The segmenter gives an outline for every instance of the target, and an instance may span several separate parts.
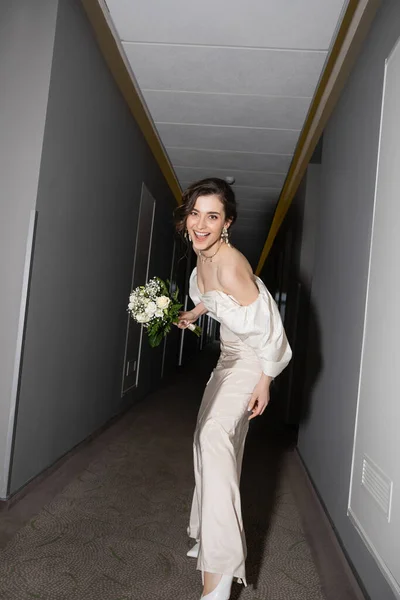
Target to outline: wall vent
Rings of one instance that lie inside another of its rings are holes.
[[[391,509],[393,482],[383,472],[380,468],[375,465],[371,459],[365,455],[363,459],[362,470],[362,485],[370,494],[381,509],[389,522]]]

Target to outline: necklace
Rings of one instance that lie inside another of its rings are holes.
[[[212,260],[218,252],[221,247],[222,243],[221,241],[216,251],[213,255],[209,256],[204,255],[200,249],[199,251],[199,255],[203,263],[204,263],[207,261],[212,262]]]

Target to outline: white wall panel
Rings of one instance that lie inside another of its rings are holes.
[[[164,124],[156,124],[158,131],[165,146],[169,146],[226,150],[234,150],[250,152],[275,152],[285,154],[293,153],[300,132],[293,130],[256,129],[228,127]]]
[[[269,154],[241,152],[234,152],[205,149],[195,149],[187,147],[183,148],[168,146],[166,149],[173,164],[177,166],[194,166],[208,168],[208,167],[221,169],[246,170],[273,172],[286,174],[292,159],[292,154]]]
[[[265,201],[261,204],[254,204],[247,199],[246,200],[238,201],[238,207],[240,216],[246,217],[246,215],[254,215],[262,218],[262,216],[273,216],[275,208],[275,202],[268,200]]]
[[[285,179],[285,174],[276,174],[264,172],[253,172],[226,170],[227,169],[222,170],[210,168],[198,168],[174,167],[179,180],[184,181],[192,181],[208,177],[218,177],[224,179],[227,175],[231,175],[235,177],[236,186],[249,186],[273,188],[281,188]]]
[[[238,228],[241,224],[246,225],[254,225],[258,230],[259,228],[260,221],[263,221],[271,216],[271,210],[264,210],[264,212],[260,212],[256,213],[257,212],[246,211],[240,210],[238,218]]]
[[[238,200],[270,201],[275,202],[277,201],[280,193],[280,188],[275,189],[269,188],[245,187],[235,185],[234,188]]]
[[[7,497],[11,452],[21,360],[21,346],[25,314],[25,279],[26,269],[29,265],[29,252],[32,240],[31,219],[36,203],[52,63],[58,2],[51,0],[44,0],[35,4],[28,0],[15,0],[3,4],[0,25],[1,50],[0,55],[0,77],[2,85],[0,99],[0,173],[1,189],[0,212],[0,278],[2,286],[0,320],[0,497]]]
[[[400,183],[399,161],[400,155],[400,119],[398,107],[400,92],[400,40],[387,62],[383,101],[383,105],[370,263],[361,370],[349,511],[356,526],[393,588],[396,598],[400,598],[400,578],[399,543],[400,521],[400,467],[398,447],[398,425],[400,421],[400,404],[398,398],[398,366],[400,362],[399,338],[400,334],[400,272],[398,266],[398,258],[400,254],[400,238],[398,232],[400,217],[398,194]]]
[[[312,96],[314,92],[326,58],[326,52],[320,52],[244,49],[196,46],[124,43],[123,46],[141,89],[174,90],[235,93],[282,96]]]
[[[262,206],[267,205],[263,203],[274,203],[279,199],[280,189],[249,187],[236,186],[236,183],[233,187],[237,201],[244,204],[248,201],[255,203],[259,202]],[[189,186],[194,180],[190,180],[188,181],[181,181],[182,190]]]
[[[275,195],[271,195],[270,197],[259,198],[247,197],[242,197],[240,194],[240,190],[238,193],[235,189],[236,196],[239,204],[242,210],[261,211],[270,210],[273,212],[275,208],[275,204],[279,196],[279,192]]]
[[[304,97],[248,96],[249,95],[212,94],[151,90],[143,90],[144,98],[155,121],[164,122],[224,125],[292,129],[301,129],[310,104],[310,98]]]
[[[155,41],[164,43],[201,44],[281,48],[324,49],[328,48],[343,5],[343,0],[273,0],[249,0],[245,3],[241,0],[204,0],[200,2],[187,2],[187,0],[154,0],[150,2],[126,0],[107,0],[107,4],[122,40],[145,41]]]

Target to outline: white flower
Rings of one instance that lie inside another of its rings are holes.
[[[169,305],[171,301],[170,300],[167,296],[161,296],[157,298],[156,303],[158,308],[163,310],[167,308]]]
[[[155,316],[159,318],[162,318],[164,315],[164,311],[161,309],[157,309],[155,313]]]
[[[129,298],[130,303],[133,303],[136,298],[136,295],[133,293],[132,293]]]
[[[131,301],[128,305],[128,309],[131,310],[134,308],[134,303],[132,302]]]
[[[155,302],[149,301],[151,302],[148,302],[145,310],[148,315],[152,315],[156,312],[157,308],[157,306]]]
[[[138,313],[135,318],[138,323],[147,323],[149,320],[149,315],[145,313]]]

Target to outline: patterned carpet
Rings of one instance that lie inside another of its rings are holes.
[[[190,543],[186,534],[193,484],[191,444],[197,409],[202,389],[210,370],[203,360],[202,371],[188,369],[150,396],[131,412],[126,429],[48,505],[13,537],[1,554],[0,575],[0,599],[12,600],[200,600],[202,579],[195,567],[196,561],[185,556]],[[233,584],[231,600],[324,600],[318,575],[303,532],[285,468],[291,454],[282,442],[282,437],[268,421],[268,410],[264,418],[254,422],[248,437],[242,480],[242,499],[248,549],[247,571],[248,587]]]

